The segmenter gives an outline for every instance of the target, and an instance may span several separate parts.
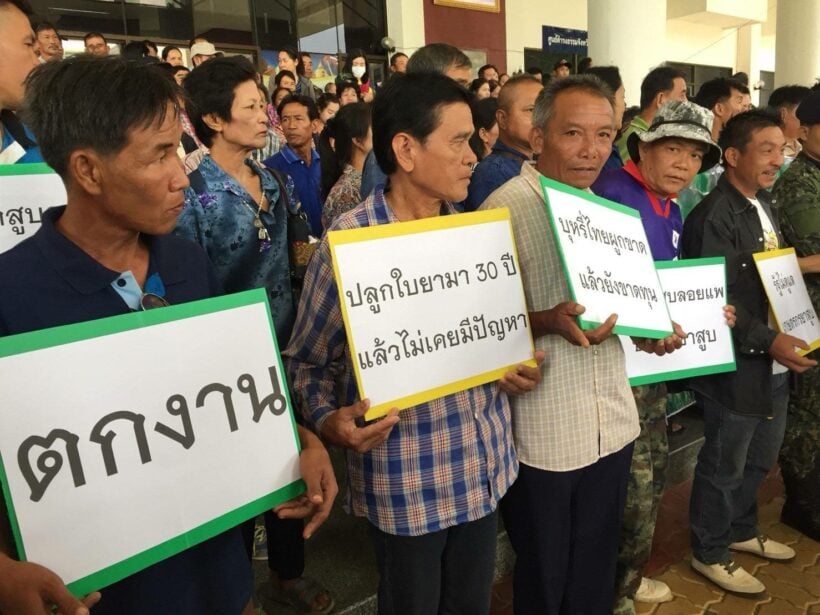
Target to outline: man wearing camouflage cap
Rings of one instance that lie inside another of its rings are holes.
[[[773,192],[784,238],[797,251],[806,282],[815,310],[820,310],[820,91],[815,91],[798,106],[796,116],[800,122],[799,135],[802,151],[777,182]],[[817,455],[820,448],[820,370],[815,368],[797,376],[797,384],[790,398],[786,431],[780,457],[780,464],[786,490],[786,500],[782,513],[782,521],[815,540],[820,540],[820,460]],[[818,360],[820,353],[814,352],[810,357]]]
[[[623,167],[603,174],[593,185],[593,191],[600,196],[639,210],[654,260],[673,260],[680,257],[683,222],[679,207],[673,200],[681,189],[689,185],[697,173],[708,170],[719,162],[721,151],[711,140],[712,112],[689,102],[671,101],[660,107],[647,131],[632,133],[626,142],[631,159]],[[618,557],[615,615],[629,615],[635,613],[633,601],[654,603],[672,600],[672,593],[667,584],[642,577],[642,571],[650,557],[658,507],[664,489],[668,456],[666,425],[667,388],[664,383],[632,387],[638,411],[641,430],[633,451]]]

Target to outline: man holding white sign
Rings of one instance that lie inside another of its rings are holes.
[[[68,205],[46,211],[40,232],[0,257],[0,337],[196,300],[222,292],[204,253],[190,242],[169,235],[183,206],[183,190],[189,185],[176,150],[181,135],[177,88],[163,75],[154,69],[114,59],[103,60],[80,56],[65,61],[46,64],[35,70],[29,78],[25,110],[48,163],[65,180]],[[133,614],[170,612],[188,615],[238,613],[251,608],[252,573],[238,528],[233,528],[103,588],[104,597],[94,613]],[[79,601],[68,592],[59,577],[38,563],[17,561],[14,545],[7,537],[9,510],[0,514],[0,610],[4,613],[50,613],[54,607],[62,613],[83,614],[101,598],[97,592]],[[281,505],[282,515],[316,514],[318,524],[326,517],[336,489],[326,451],[316,437],[303,430],[301,468],[311,497]],[[97,94],[90,98],[78,82]],[[135,373],[136,386],[144,386]],[[62,363],[55,370],[69,368]]]
[[[639,210],[655,262],[675,260],[680,257],[683,222],[680,210],[673,198],[692,181],[697,173],[706,171],[719,162],[721,152],[711,139],[711,113],[693,103],[672,101],[659,108],[648,130],[629,135],[628,148],[631,158],[622,168],[602,174],[592,187],[596,194]],[[664,602],[672,599],[672,592],[664,582],[642,578],[642,572],[650,557],[658,507],[664,490],[668,455],[666,424],[667,389],[663,382],[633,387],[642,432],[635,443],[619,551],[616,615],[634,613],[633,599],[640,602]]]
[[[363,426],[360,420],[369,408],[369,401],[358,399],[327,234],[319,245],[309,265],[292,338],[287,353],[297,405],[327,441],[347,448],[351,512],[367,518],[379,568],[379,612],[393,615],[453,612],[481,615],[489,612],[497,531],[497,504],[517,475],[517,461],[513,447],[507,394],[531,390],[541,377],[538,369],[521,365],[500,380],[445,395],[403,410],[400,418],[395,408],[378,422]],[[376,97],[373,110],[373,150],[380,168],[388,173],[387,188],[378,187],[361,205],[337,218],[329,232],[391,224],[457,213],[452,204],[465,198],[475,157],[467,143],[473,131],[469,94],[453,80],[440,74],[418,73],[390,79]]]
[[[639,432],[638,414],[627,378],[623,350],[612,334],[618,316],[613,314],[597,328],[583,331],[576,321],[586,308],[570,300],[570,291],[549,220],[540,175],[582,190],[589,190],[609,156],[615,132],[613,92],[596,77],[582,75],[550,82],[535,102],[531,139],[534,151],[541,153],[535,168],[524,164],[521,173],[492,194],[481,208],[510,207],[536,349],[545,350],[550,360],[543,370],[543,380],[535,390],[512,400],[515,442],[520,461],[519,477],[502,503],[505,524],[517,556],[514,577],[514,606],[516,614],[612,613],[617,549],[633,443]],[[682,339],[675,335],[662,340],[637,340],[646,351],[665,353],[680,347]]]
[[[727,122],[719,138],[726,169],[716,188],[689,214],[684,227],[684,257],[724,256],[726,260],[729,300],[737,308],[737,323],[733,331],[737,368],[735,372],[696,378],[690,382],[704,410],[705,440],[695,471],[690,508],[690,522],[694,569],[726,590],[749,594],[764,592],[765,586],[733,560],[730,550],[750,552],[767,559],[784,560],[794,556],[794,549],[763,536],[757,524],[757,488],[776,461],[785,430],[789,391],[788,370],[802,373],[817,363],[797,354],[796,348],[808,349],[805,341],[777,331],[770,317],[769,304],[752,254],[777,249],[784,243],[767,189],[772,186],[783,159],[784,138],[779,117],[755,109],[738,115]]]

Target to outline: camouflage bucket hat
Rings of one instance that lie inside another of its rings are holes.
[[[713,167],[720,161],[722,153],[718,145],[712,141],[711,132],[713,117],[712,112],[694,103],[679,101],[672,101],[663,105],[656,114],[649,129],[644,132],[635,132],[630,135],[627,141],[628,152],[633,161],[638,162],[639,158],[638,140],[648,143],[667,138],[677,138],[695,141],[708,145],[699,172],[703,172]]]

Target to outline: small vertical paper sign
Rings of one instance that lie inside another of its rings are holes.
[[[803,340],[810,346],[810,350],[796,349],[798,354],[805,355],[820,347],[820,325],[801,272],[794,248],[760,252],[753,255],[779,331]]]

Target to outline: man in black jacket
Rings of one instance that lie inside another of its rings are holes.
[[[766,586],[733,561],[730,550],[749,552],[768,559],[784,560],[793,558],[795,551],[762,535],[757,525],[756,489],[776,461],[784,433],[788,395],[788,369],[801,373],[817,363],[798,355],[794,348],[809,348],[803,340],[778,332],[769,318],[769,305],[752,254],[785,247],[768,191],[783,161],[784,138],[778,117],[762,111],[749,111],[732,118],[719,137],[726,169],[716,188],[695,208],[686,221],[683,236],[685,258],[724,256],[726,260],[729,302],[737,308],[737,323],[732,332],[738,369],[734,372],[694,379],[691,384],[705,413],[705,441],[696,466],[690,508],[690,518],[693,568],[726,590],[746,594],[763,593]]]

